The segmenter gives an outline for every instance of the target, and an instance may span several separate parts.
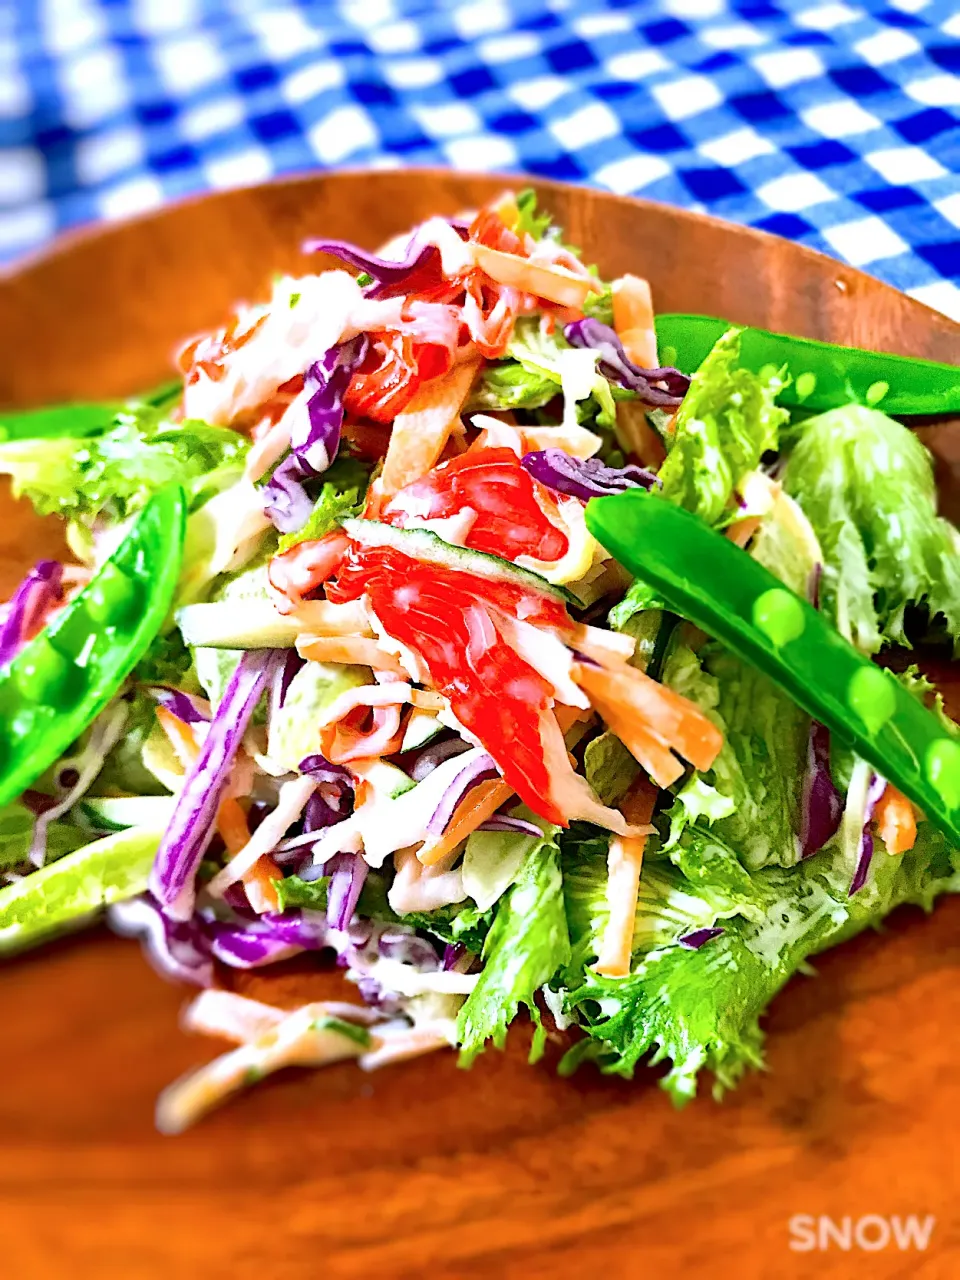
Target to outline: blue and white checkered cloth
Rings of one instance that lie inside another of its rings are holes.
[[[473,170],[520,170],[684,205],[772,231],[828,251],[960,319],[960,0],[546,0],[8,0],[0,0],[0,256],[15,257],[76,224],[124,217],[198,190],[222,188],[316,167],[442,164]]]

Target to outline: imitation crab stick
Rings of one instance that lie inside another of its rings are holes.
[[[497,248],[489,248],[484,244],[476,244],[474,251],[476,265],[499,284],[509,284],[511,287],[576,311],[584,311],[584,303],[598,287],[594,279],[589,276],[576,275],[562,266],[549,266],[519,256],[515,253],[505,253]]]
[[[577,275],[563,267],[533,262],[526,258],[478,244],[473,248],[476,264],[492,279],[498,283],[581,312],[589,294],[599,287],[592,278]]]

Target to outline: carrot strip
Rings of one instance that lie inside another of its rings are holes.
[[[888,853],[892,855],[898,855],[913,849],[917,836],[917,823],[915,810],[909,800],[895,787],[888,783],[874,811],[874,819],[877,831],[883,841]]]
[[[424,710],[435,711],[443,711],[447,705],[447,699],[436,691],[413,688],[410,694],[410,702],[413,707]]]
[[[428,841],[419,849],[417,856],[422,865],[431,866],[437,863],[458,844],[465,839],[493,814],[513,793],[513,789],[502,779],[481,783],[472,789],[457,807],[445,832],[433,842]]]
[[[282,873],[277,865],[269,855],[262,855],[253,866],[241,877],[248,900],[253,910],[258,914],[279,911],[279,901],[275,881],[282,879]]]
[[[170,742],[176,756],[185,771],[189,769],[200,751],[191,728],[163,706],[157,706],[156,711],[157,720]]]
[[[744,548],[758,530],[762,522],[762,516],[747,516],[730,524],[724,532],[726,537],[740,548]]]
[[[615,704],[596,702],[597,709],[606,724],[623,743],[657,785],[662,788],[668,788],[682,776],[685,768],[677,756],[644,728],[633,721],[629,714],[623,714]]]
[[[657,346],[651,290],[648,282],[644,279],[631,274],[627,274],[613,282],[612,289],[613,313],[613,326],[621,340],[626,354],[634,363],[646,368],[655,368],[658,364]]]
[[[217,828],[231,857],[239,852],[249,841],[250,835],[246,814],[235,797],[228,797],[221,801],[217,816]]]
[[[594,966],[595,971],[609,977],[625,977],[630,971],[637,901],[647,834],[633,836],[612,836],[609,844],[607,898],[610,913],[602,936],[598,958]],[[632,827],[647,824],[651,821],[658,790],[640,777],[633,785],[620,804],[621,811]]]
[[[621,708],[621,718],[638,718],[647,731],[665,745],[678,751],[698,769],[705,770],[712,766],[723,744],[723,737],[715,725],[689,700],[653,680],[642,672],[625,664],[600,667],[576,664],[572,672],[573,678],[594,702],[598,697],[606,705]]]

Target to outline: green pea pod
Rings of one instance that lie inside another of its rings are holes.
[[[35,944],[68,927],[85,922],[88,917],[105,905],[132,897],[145,891],[155,854],[163,834],[162,829],[133,828],[95,841],[0,889],[0,954],[7,954]]]
[[[186,498],[179,485],[159,491],[142,510],[126,537],[92,580],[42,633],[29,642],[0,674],[0,805],[10,802],[56,761],[113,697],[162,626],[169,611],[179,574],[186,516]]]
[[[142,406],[162,409],[174,402],[182,392],[182,382],[171,382],[126,402],[84,403],[20,411],[0,410],[0,443],[21,440],[63,438],[81,439],[100,434],[114,425],[119,413]]]
[[[740,364],[757,373],[766,366],[787,367],[792,381],[777,397],[782,404],[818,411],[844,406],[852,402],[881,409],[889,415],[926,415],[960,412],[960,367],[915,358],[848,347],[746,327],[742,330]],[[655,317],[660,361],[665,365],[674,365],[689,375],[696,371],[719,338],[733,325],[724,319],[697,315],[666,314]]]
[[[632,573],[655,587],[671,609],[686,617],[779,684],[797,704],[847,742],[960,846],[960,743],[948,736],[940,722],[890,674],[859,654],[825,618],[734,543],[703,524],[697,517],[654,494],[636,490],[590,501],[585,518],[590,531]]]

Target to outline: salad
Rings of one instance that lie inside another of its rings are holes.
[[[338,261],[332,268],[274,280],[268,301],[240,307],[225,328],[193,339],[178,354],[178,382],[130,402],[1,415],[0,469],[39,511],[63,518],[73,562],[41,561],[17,589],[0,618],[0,949],[8,954],[99,917],[141,939],[161,971],[197,988],[185,1025],[233,1046],[161,1095],[157,1125],[173,1133],[269,1072],[354,1058],[364,1070],[451,1046],[467,1067],[522,1018],[532,1023],[532,1062],[550,1037],[564,1040],[563,1073],[586,1061],[628,1077],[642,1060],[667,1064],[661,1083],[680,1104],[708,1072],[717,1097],[763,1060],[760,1019],[773,996],[814,955],[909,904],[960,888],[960,745],[939,696],[906,653],[920,642],[952,652],[960,637],[960,551],[955,528],[938,515],[930,457],[908,427],[881,412],[882,390],[818,411],[815,373],[794,363],[747,360],[747,331],[722,324],[693,362],[660,341],[648,283],[633,274],[605,282],[524,191],[461,218],[431,218],[375,255],[331,239],[304,246]],[[350,997],[286,1008],[235,994],[224,975],[305,955],[343,970]]]

